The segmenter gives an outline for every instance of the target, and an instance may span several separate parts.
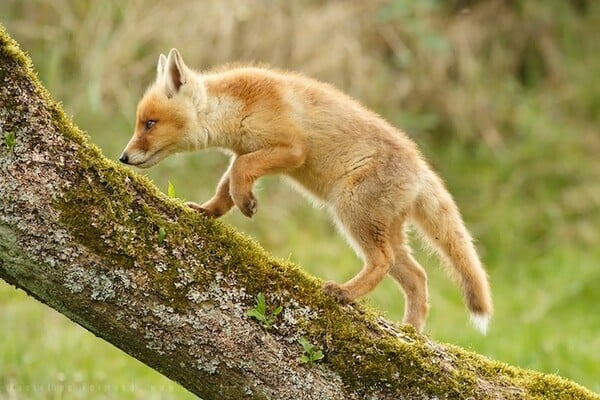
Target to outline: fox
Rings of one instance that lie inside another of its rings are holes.
[[[336,224],[363,262],[363,267],[354,277],[342,284],[331,281],[324,282],[323,291],[345,305],[371,292],[388,273],[399,285],[405,297],[403,323],[412,325],[419,332],[423,331],[429,309],[427,274],[414,257],[407,241],[407,226],[414,226],[439,254],[450,273],[458,282],[474,326],[485,335],[492,313],[492,300],[487,276],[456,204],[443,182],[421,154],[416,144],[406,134],[335,87],[299,73],[252,65],[228,65],[202,72],[188,68],[177,49],[171,49],[167,56],[160,54],[156,69],[156,79],[148,88],[137,105],[134,133],[120,156],[120,162],[141,168],[150,168],[171,154],[214,148],[223,150],[232,156],[229,166],[217,185],[214,196],[202,204],[187,202],[187,206],[209,217],[220,218],[235,206],[250,219],[257,212],[258,203],[253,191],[254,182],[266,175],[281,174],[312,201],[328,210]]]

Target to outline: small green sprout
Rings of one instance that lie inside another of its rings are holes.
[[[159,244],[162,244],[164,242],[166,235],[166,229],[162,226],[160,226],[158,230],[158,236],[157,240]]]
[[[4,135],[4,141],[8,149],[11,150],[15,147],[16,143],[16,139],[15,134],[14,132],[6,132]]]
[[[283,307],[279,306],[270,313],[267,312],[266,305],[265,297],[262,292],[257,294],[256,298],[256,302],[254,307],[247,311],[246,315],[250,317],[254,318],[266,329],[271,328],[275,321],[277,315],[281,313]]]
[[[172,182],[170,181],[168,181],[168,183],[167,194],[169,198],[177,198],[175,188]]]
[[[304,354],[300,358],[300,362],[307,364],[312,367],[315,362],[320,360],[324,358],[324,354],[321,350],[317,350],[316,347],[303,337],[300,337],[298,340],[299,344],[303,347]]]

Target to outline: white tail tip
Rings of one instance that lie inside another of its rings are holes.
[[[487,333],[490,317],[489,315],[485,314],[472,313],[470,318],[473,325],[484,335],[488,334]]]

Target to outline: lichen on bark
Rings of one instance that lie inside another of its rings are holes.
[[[342,307],[322,293],[320,281],[307,275],[298,266],[271,257],[255,242],[220,222],[202,217],[160,193],[148,180],[104,158],[45,91],[32,70],[30,61],[0,26],[0,132],[15,131],[16,145],[12,148],[0,145],[0,276],[120,348],[206,399],[249,398],[307,399],[490,398],[552,398],[595,399],[599,397],[571,382],[557,377],[514,368],[452,346],[441,345],[409,328],[392,323],[360,305]],[[284,307],[269,331],[245,315],[259,292],[265,293],[267,303]],[[310,369],[298,361],[302,351],[297,341],[302,335],[323,350],[325,358]],[[166,233],[163,241],[158,238],[160,227]]]

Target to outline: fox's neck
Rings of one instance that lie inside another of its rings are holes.
[[[220,148],[228,149],[238,154],[244,152],[241,147],[240,138],[240,130],[241,124],[244,118],[243,111],[243,102],[225,94],[214,91],[208,85],[207,89],[206,102],[202,110],[199,111],[200,124],[208,138],[207,143],[207,147]]]

